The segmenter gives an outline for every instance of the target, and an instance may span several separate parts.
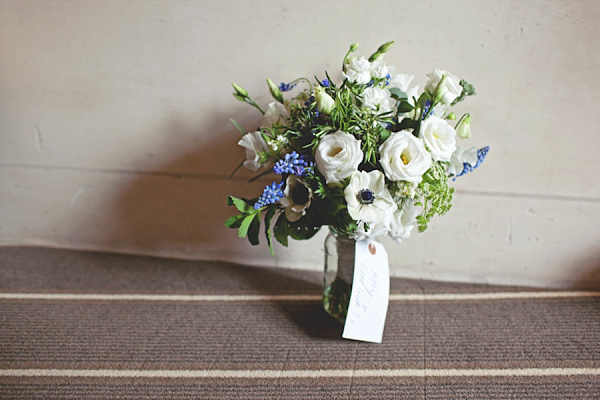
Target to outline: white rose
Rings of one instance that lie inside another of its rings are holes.
[[[456,133],[453,127],[443,119],[436,116],[431,116],[422,123],[420,132],[420,136],[424,141],[428,148],[434,160],[448,162],[456,149]]]
[[[360,221],[371,224],[378,224],[383,223],[388,210],[396,206],[385,184],[385,175],[378,170],[374,170],[369,172],[363,171],[355,171],[351,177],[350,182],[344,191],[344,197],[346,201],[350,217],[356,221]]]
[[[393,214],[390,224],[389,236],[398,243],[409,237],[412,230],[417,224],[416,218],[418,214],[417,206],[411,205],[407,207],[397,209]]]
[[[370,87],[366,89],[362,92],[363,100],[363,106],[374,110],[381,114],[391,111],[396,101],[391,97],[391,93],[386,89],[378,88],[374,87]]]
[[[263,138],[260,131],[246,133],[238,143],[238,144],[246,149],[246,159],[243,164],[247,168],[253,171],[257,171],[260,167],[268,164],[268,157],[269,147]]]
[[[421,182],[423,174],[431,167],[432,163],[431,155],[427,151],[421,139],[417,138],[406,130],[392,133],[388,139],[381,145],[379,149],[381,157],[380,162],[388,179],[392,181],[407,181],[417,184]]]
[[[271,102],[268,106],[266,111],[264,115],[261,127],[265,127],[270,128],[274,125],[282,124],[286,121],[289,116],[288,110],[286,109],[284,105],[278,102]]]
[[[349,176],[356,170],[363,159],[363,153],[361,149],[361,142],[352,135],[341,131],[325,135],[321,140],[316,148],[315,159],[318,169],[325,178],[327,183],[337,183]]]
[[[429,78],[425,88],[427,92],[435,98],[439,98],[442,103],[449,105],[462,93],[462,86],[460,86],[460,79],[451,73],[444,70],[435,69],[432,73],[427,75]],[[443,76],[446,77],[438,92],[435,91]]]
[[[344,70],[342,73],[342,77],[346,78],[351,82],[355,82],[359,84],[366,84],[370,82],[371,78],[371,64],[364,56],[359,59],[351,59],[349,63],[345,65]]]

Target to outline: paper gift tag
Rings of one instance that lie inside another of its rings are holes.
[[[383,245],[374,241],[361,240],[356,242],[355,253],[355,264],[351,295],[345,324],[342,336],[343,338],[377,343],[381,343],[389,300],[389,287],[390,283],[388,257]]]

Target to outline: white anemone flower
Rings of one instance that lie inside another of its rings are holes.
[[[354,220],[372,224],[378,224],[383,222],[387,211],[395,205],[391,195],[385,185],[385,177],[379,170],[374,170],[369,172],[361,171],[356,171],[351,175],[350,182],[344,191],[344,196],[347,204],[349,216]]]
[[[356,230],[354,234],[352,235],[355,240],[372,240],[390,233],[392,219],[397,209],[397,205],[393,204],[390,208],[385,211],[384,219],[381,223],[373,224],[374,223],[369,224],[362,221],[359,222]]]
[[[281,205],[285,207],[285,215],[287,220],[291,222],[295,222],[305,215],[307,210],[310,206],[313,193],[312,189],[301,179],[294,175],[289,175],[286,180],[286,186],[284,190],[284,196],[279,201]]]

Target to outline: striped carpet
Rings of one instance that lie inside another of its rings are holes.
[[[235,265],[49,249],[0,247],[0,399],[227,399],[600,399],[600,292],[551,291],[538,289],[443,283],[392,278],[390,304],[382,345],[340,339],[342,326],[325,315],[320,306],[320,273],[305,271],[243,267]]]

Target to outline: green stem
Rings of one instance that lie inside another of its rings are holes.
[[[246,103],[251,105],[256,108],[264,115],[265,113],[265,111],[260,108],[260,106],[253,101],[250,97],[246,97],[246,99],[244,100]]]
[[[308,83],[310,91],[311,93],[313,90],[313,86],[310,80],[306,78],[302,77],[300,78],[298,78],[288,83],[291,84],[302,81],[304,81],[307,83]]]

